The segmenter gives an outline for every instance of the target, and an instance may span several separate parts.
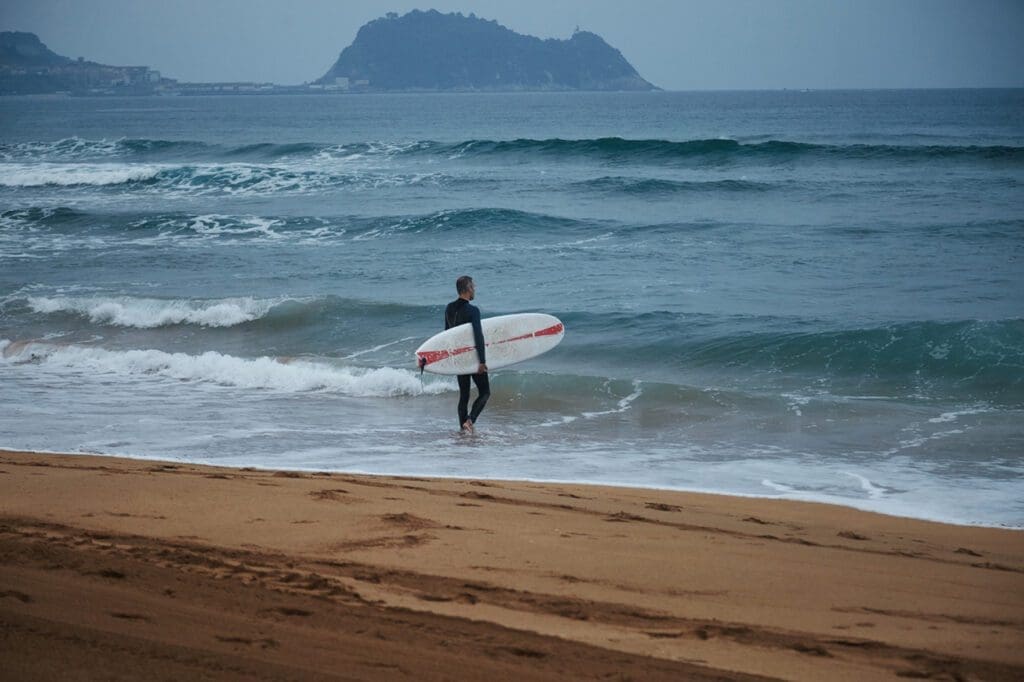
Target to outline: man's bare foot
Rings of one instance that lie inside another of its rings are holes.
[[[474,433],[474,424],[471,420],[467,419],[462,426],[463,431],[470,433]]]

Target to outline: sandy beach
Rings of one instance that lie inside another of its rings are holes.
[[[521,482],[450,480],[233,469],[108,457],[0,451],[0,677],[7,679],[553,679],[558,678],[863,680],[867,679],[1024,680],[1024,533],[1012,530],[954,526],[879,515],[828,505],[649,490]]]

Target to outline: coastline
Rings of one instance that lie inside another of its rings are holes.
[[[644,679],[895,679],[909,677],[1019,680],[1024,674],[1024,532],[1009,529],[952,525],[873,513],[822,503],[590,485],[238,469],[107,456],[0,451],[0,623],[0,654],[16,677],[173,677],[345,679],[598,677],[613,673]]]
[[[290,462],[278,467],[231,458],[220,461],[212,461],[201,457],[184,459],[173,455],[136,455],[125,452],[106,453],[94,450],[71,452],[42,449],[27,449],[0,445],[0,452],[24,452],[43,455],[100,457],[136,461],[159,462],[176,465],[193,465],[215,469],[273,472],[286,471],[302,474],[318,474],[329,473],[374,478],[416,478],[441,481],[460,481],[471,480],[490,483],[538,484],[544,486],[576,486],[699,495],[703,496],[797,503],[841,508],[886,517],[968,528],[986,528],[1024,532],[1024,525],[1004,520],[968,520],[951,511],[941,514],[914,506],[902,507],[880,504],[870,497],[862,499],[845,498],[824,494],[817,495],[794,491],[789,491],[772,494],[713,487],[658,485],[643,481],[625,481],[579,478],[555,478],[527,476],[513,478],[495,474],[483,474],[472,471],[463,475],[404,469],[372,468],[320,467],[307,463],[300,466]]]

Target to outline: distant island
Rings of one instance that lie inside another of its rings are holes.
[[[80,58],[74,59],[54,53],[34,33],[13,31],[0,32],[0,95],[63,94],[85,96],[138,95],[305,94],[433,91],[649,91],[659,89],[641,77],[619,52],[594,33],[577,30],[568,40],[542,39],[519,34],[495,22],[460,13],[442,14],[435,10],[413,11],[403,16],[392,13],[361,26],[354,42],[343,50],[334,65],[319,79],[296,87],[255,82],[189,83],[167,78],[148,66],[110,66]]]
[[[577,30],[568,40],[542,39],[517,33],[497,23],[461,13],[441,14],[435,10],[425,11],[414,10],[403,16],[392,13],[361,26],[354,42],[342,51],[335,64],[314,85],[343,89],[361,88],[376,91],[543,91],[549,90],[646,91],[658,89],[639,75],[622,54],[594,33]]]

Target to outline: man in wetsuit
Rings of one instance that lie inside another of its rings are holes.
[[[481,324],[479,309],[470,303],[475,297],[475,284],[470,276],[460,276],[456,282],[458,298],[447,305],[445,312],[445,330],[466,323],[471,323],[476,351],[479,363],[477,373],[457,376],[460,393],[458,408],[459,427],[465,432],[473,432],[475,422],[484,408],[490,394],[486,362],[484,341]],[[467,411],[470,394],[470,378],[476,385],[478,394],[471,411]]]

